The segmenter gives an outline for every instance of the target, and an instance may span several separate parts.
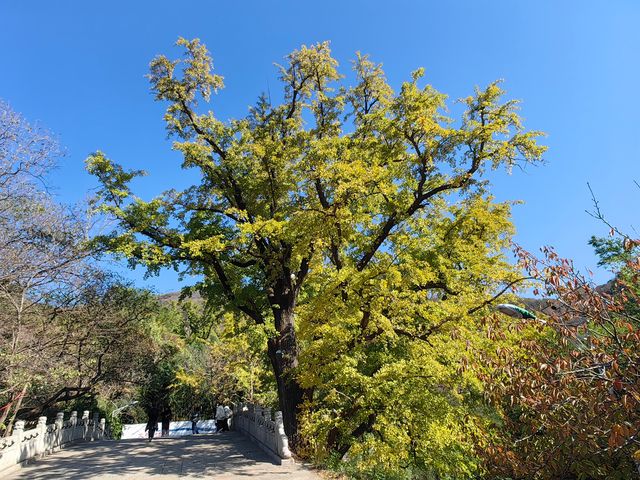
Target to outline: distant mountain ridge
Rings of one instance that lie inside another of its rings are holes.
[[[174,291],[176,292],[171,292],[163,294],[157,296],[158,300],[162,303],[167,303],[176,302],[180,300],[181,291]],[[199,292],[194,292],[191,297],[187,297],[187,299],[192,301],[196,303],[201,303],[205,301]]]
[[[565,317],[564,323],[568,326],[576,327],[586,323],[588,319],[575,314],[569,315],[571,312],[566,306],[556,299],[555,298],[521,298],[520,300],[528,310],[545,314],[549,317],[556,318]],[[600,294],[611,295],[615,293],[616,283],[615,278],[606,283],[598,286],[594,289]],[[573,317],[567,320],[566,316]]]

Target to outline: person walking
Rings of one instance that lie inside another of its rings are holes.
[[[225,404],[224,409],[225,419],[224,423],[224,427],[225,431],[229,431],[230,429],[233,412],[231,408]]]
[[[172,415],[171,409],[167,406],[163,412],[161,421],[162,425],[162,431],[161,433],[162,437],[167,437],[169,436],[170,426]]]
[[[198,411],[194,411],[191,416],[192,430],[192,434],[194,435],[199,433],[198,429],[197,424],[199,420],[199,413]]]
[[[216,432],[228,431],[228,427],[226,419],[226,414],[224,406],[222,404],[218,404],[216,411],[215,417],[216,423]]]
[[[153,409],[148,412],[148,421],[145,429],[148,433],[148,441],[151,442],[157,429],[158,423],[158,414],[157,410]]]

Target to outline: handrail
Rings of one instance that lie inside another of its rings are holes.
[[[17,465],[27,461],[45,456],[57,451],[67,445],[79,441],[91,441],[103,439],[105,434],[106,422],[104,418],[100,419],[98,412],[91,416],[89,411],[84,411],[82,418],[78,419],[77,411],[72,411],[69,418],[65,421],[63,412],[58,413],[53,423],[47,424],[47,417],[39,417],[36,427],[25,431],[25,422],[21,420],[16,421],[11,436],[0,439],[0,473]]]
[[[272,418],[271,413],[271,409],[252,404],[236,404],[234,407],[234,413],[231,420],[231,428],[244,434],[261,447],[265,451],[273,456],[282,463],[292,460],[292,455],[289,449],[288,440],[284,430],[282,412],[276,411]]]

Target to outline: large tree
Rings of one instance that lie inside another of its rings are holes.
[[[151,62],[150,81],[157,100],[169,103],[165,116],[168,132],[175,140],[174,149],[184,154],[183,168],[199,170],[201,182],[182,191],[171,190],[148,202],[134,196],[128,182],[142,172],[125,170],[98,151],[87,159],[88,169],[101,181],[102,208],[120,221],[120,229],[98,239],[110,249],[154,270],[170,265],[204,278],[196,287],[210,298],[222,298],[225,305],[273,329],[267,347],[288,434],[297,438],[299,406],[313,395],[313,382],[301,385],[297,372],[301,348],[295,319],[300,301],[325,305],[312,320],[320,324],[333,321],[330,306],[350,305],[364,336],[368,329],[384,328],[378,315],[368,309],[383,291],[387,267],[419,256],[433,268],[406,281],[402,288],[420,293],[423,302],[457,294],[452,285],[461,283],[455,273],[466,270],[471,257],[446,260],[446,241],[458,252],[466,243],[456,236],[468,234],[481,244],[498,242],[509,229],[483,234],[492,224],[480,219],[475,225],[469,210],[486,219],[498,209],[503,220],[509,210],[486,199],[484,175],[488,169],[538,161],[545,149],[535,142],[540,133],[525,131],[517,114],[518,102],[502,100],[503,92],[496,82],[462,100],[465,110],[458,125],[445,115],[447,97],[428,85],[421,86],[422,68],[394,94],[380,66],[359,53],[352,65],[356,83],[344,86],[327,42],[305,47],[290,53],[279,70],[284,93],[280,103],[261,95],[245,119],[222,121],[211,111],[200,112],[200,103],[223,86],[223,77],[213,73],[213,63],[204,45],[197,40],[177,40],[186,54],[176,61],[160,55]],[[476,293],[470,292],[463,306],[482,305],[505,278],[509,269],[495,267],[483,274],[475,270]],[[436,321],[428,317],[412,331],[391,323],[396,335],[426,336],[430,328],[437,330]],[[450,236],[428,237],[429,227],[450,225]],[[323,332],[316,329],[305,342],[304,349],[320,340]],[[497,259],[494,248],[475,253]],[[462,229],[455,216],[469,219]]]

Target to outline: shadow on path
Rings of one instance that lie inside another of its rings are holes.
[[[160,476],[164,478],[208,478],[227,479],[256,478],[268,480],[285,479],[316,480],[318,476],[303,466],[295,464],[281,466],[274,464],[263,451],[237,432],[222,433],[176,438],[158,438],[150,442],[140,439],[77,444],[20,469],[3,478],[39,480],[50,479],[134,479]]]

